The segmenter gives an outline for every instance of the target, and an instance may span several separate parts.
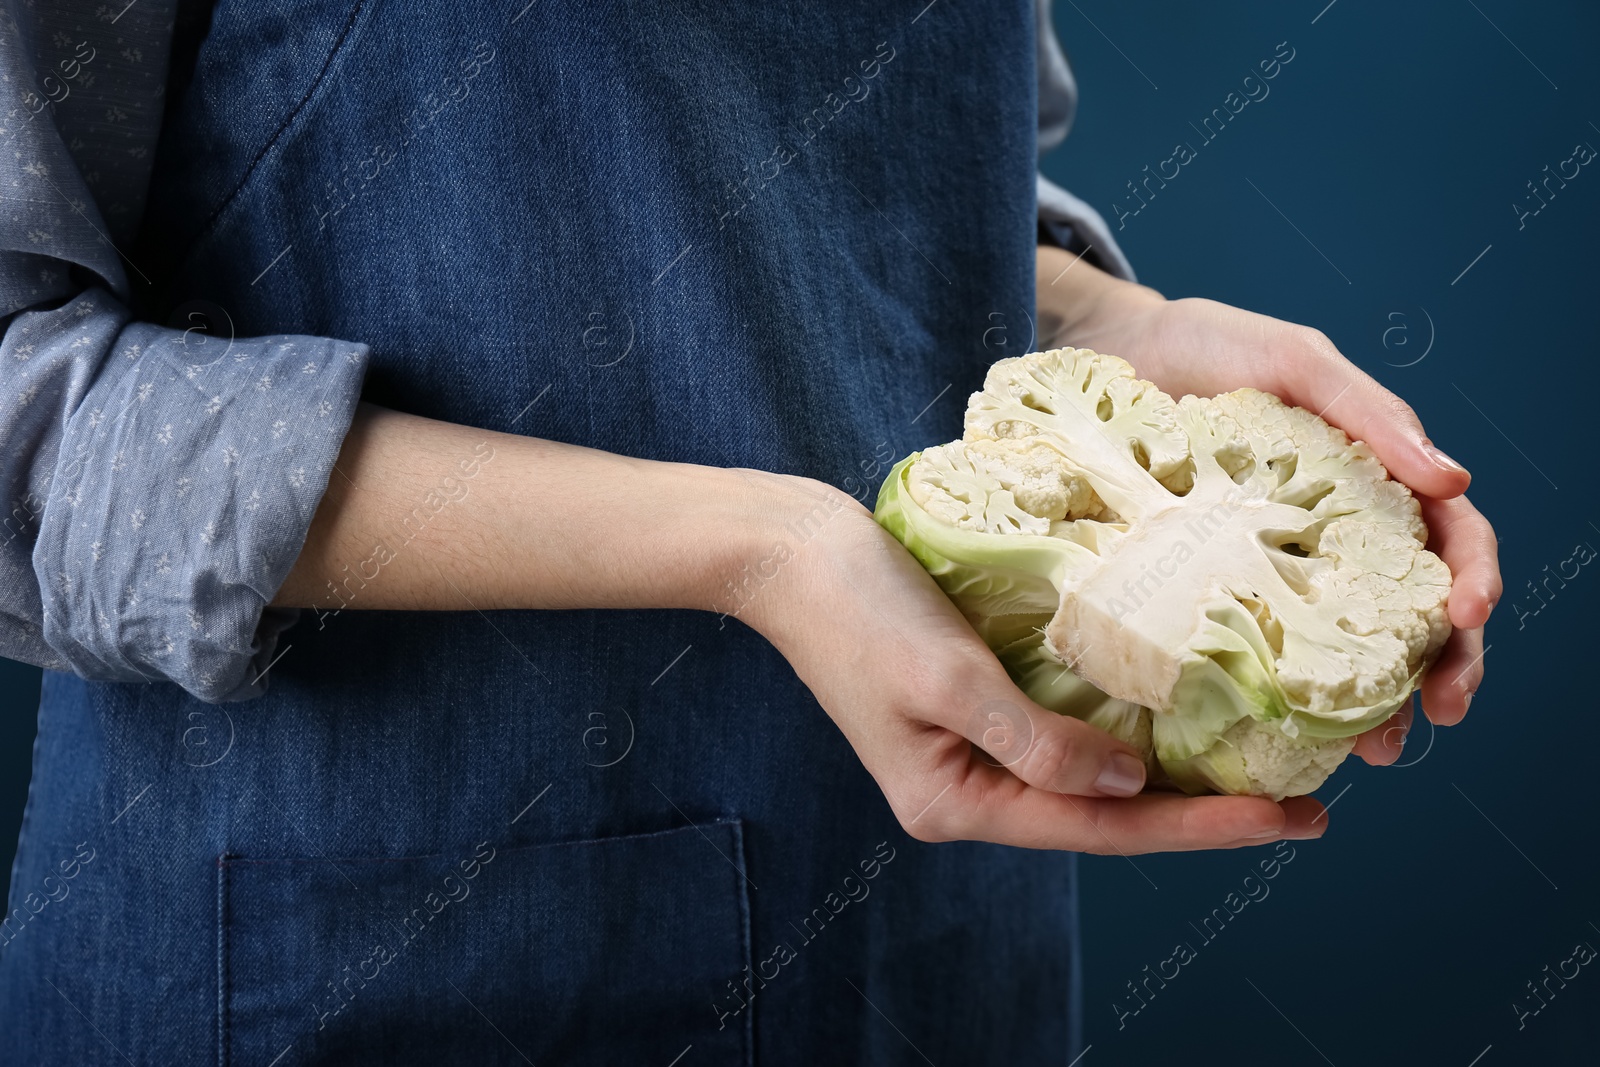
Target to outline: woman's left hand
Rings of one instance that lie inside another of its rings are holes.
[[[1420,687],[1424,711],[1435,725],[1454,725],[1462,719],[1483,676],[1483,628],[1502,591],[1495,536],[1488,522],[1464,496],[1471,478],[1466,470],[1432,445],[1412,408],[1343,356],[1322,332],[1201,298],[1168,300],[1150,288],[1113,278],[1057,248],[1040,246],[1038,275],[1039,349],[1072,345],[1126,358],[1139,374],[1175,397],[1188,393],[1207,397],[1248,385],[1312,411],[1369,446],[1392,474],[1416,493],[1430,534],[1429,547],[1445,561],[1454,576],[1447,609],[1454,631]],[[1355,750],[1371,764],[1389,764],[1397,759],[1412,717],[1410,702],[1388,722],[1362,735]]]

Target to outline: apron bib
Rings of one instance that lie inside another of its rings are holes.
[[[39,976],[48,975],[136,1063],[758,1063],[1063,1063],[1078,1055],[1074,857],[909,839],[839,733],[774,650],[737,621],[695,612],[501,612],[485,614],[309,612],[283,638],[264,699],[211,707],[168,685],[108,685],[47,673],[34,778],[12,905],[80,852],[70,893],[0,951],[0,996],[33,1023],[11,1037],[63,1060],[101,1058],[106,1046]],[[366,399],[416,414],[654,458],[806,474],[869,502],[894,458],[958,434],[964,400],[994,359],[1030,350],[1035,238],[1035,27],[1032,5],[806,3],[327,0],[284,7],[223,0],[165,129],[138,258],[161,283],[139,315],[158,322],[197,299],[224,309],[240,336],[292,330],[370,344]]]

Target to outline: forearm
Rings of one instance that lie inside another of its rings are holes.
[[[1036,261],[1036,305],[1041,349],[1075,344],[1074,338],[1086,334],[1093,324],[1107,317],[1163,301],[1163,297],[1153,289],[1109,275],[1092,264],[1057,246],[1038,245]]]
[[[798,480],[758,472],[639,460],[591,449],[441,422],[362,404],[352,425],[298,561],[274,603],[319,609],[622,608],[688,607],[720,610],[728,580],[771,539],[765,533],[806,487]]]
[[[355,417],[297,562],[273,601],[278,605],[320,609],[457,610],[471,608],[620,608],[683,607],[739,611],[738,577],[749,564],[763,560],[785,523],[823,507],[829,515],[838,511],[841,496],[822,484],[757,472],[640,460],[591,449],[441,422],[363,404]],[[1038,248],[1038,307],[1042,347],[1066,342],[1118,302],[1159,297],[1158,293],[1112,277],[1056,247]]]

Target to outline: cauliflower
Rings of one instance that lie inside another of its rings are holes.
[[[1062,466],[1057,451],[1042,443],[1011,440],[982,440],[927,450],[931,461],[916,467],[908,487],[916,501],[944,521],[963,528],[999,532],[1049,533],[1051,521],[1102,514],[1105,510],[1086,479]]]
[[[1254,389],[1174,401],[1114,356],[1062,348],[998,362],[969,402],[963,439],[907,457],[891,474],[878,500],[878,520],[912,550],[974,623],[1030,697],[1053,709],[1087,719],[1140,748],[1150,765],[1187,790],[1285,796],[1311,792],[1349,755],[1355,735],[1385,720],[1404,703],[1451,630],[1445,611],[1451,573],[1430,551],[1418,504],[1365,447],[1311,413]]]

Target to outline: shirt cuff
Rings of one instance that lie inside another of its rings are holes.
[[[1137,281],[1134,270],[1101,215],[1087,204],[1048,179],[1041,172],[1037,180],[1038,214],[1041,243],[1053,243],[1088,260],[1095,266],[1116,277],[1131,281]]]
[[[355,410],[369,354],[365,345],[295,334],[228,340],[135,322],[121,330],[103,369],[67,419],[46,493],[32,560],[42,599],[45,639],[73,673],[107,681],[170,680],[208,703],[262,695],[280,634],[298,619],[299,610],[268,607],[297,559]]]

